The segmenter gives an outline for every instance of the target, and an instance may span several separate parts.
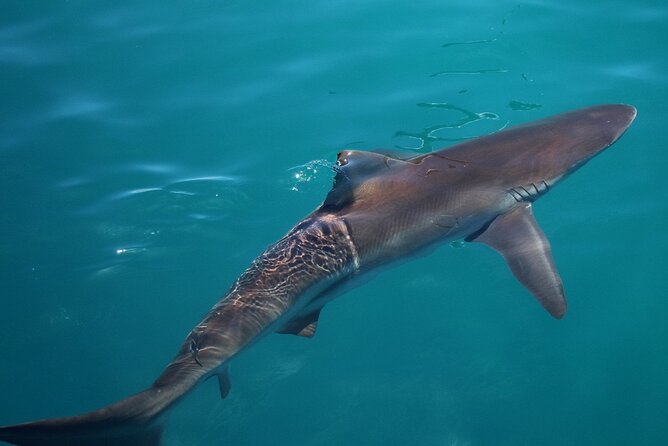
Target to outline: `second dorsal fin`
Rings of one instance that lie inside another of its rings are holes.
[[[567,308],[562,282],[553,259],[549,242],[533,217],[530,204],[517,207],[506,213],[495,218],[484,231],[470,240],[486,244],[500,253],[505,259],[513,274],[534,296],[551,315],[558,319],[562,318]]]

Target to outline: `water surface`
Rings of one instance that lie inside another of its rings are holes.
[[[613,102],[634,103],[640,115],[621,141],[535,205],[536,216],[550,238],[569,298],[569,312],[563,321],[552,320],[514,280],[497,254],[482,246],[446,247],[384,274],[325,307],[314,340],[274,334],[232,364],[232,394],[221,402],[215,382],[204,383],[173,414],[166,445],[521,445],[660,445],[667,436],[668,365],[665,294],[667,201],[663,178],[668,158],[666,130],[668,7],[661,1],[421,1],[278,1],[272,2],[29,1],[4,3],[0,24],[0,304],[0,423],[79,413],[114,401],[148,385],[172,356],[184,336],[256,255],[320,203],[332,183],[331,163],[340,149],[402,148],[423,153],[510,126],[587,105]]]

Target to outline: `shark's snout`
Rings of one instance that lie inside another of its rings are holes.
[[[610,146],[620,138],[636,117],[637,111],[634,106],[623,104],[609,104],[589,108],[569,113],[556,117],[553,121],[555,130],[560,134],[552,148],[553,172],[556,177],[570,173],[581,166],[590,159]],[[560,163],[563,167],[559,167]]]
[[[610,144],[614,143],[626,130],[634,120],[637,114],[637,110],[634,106],[623,104],[613,104],[590,108],[590,122],[608,137]]]

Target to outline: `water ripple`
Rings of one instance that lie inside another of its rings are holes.
[[[200,202],[205,198],[218,198],[230,193],[230,187],[237,189],[233,186],[239,182],[234,177],[226,176],[207,176],[203,177],[195,177],[176,180],[162,186],[155,186],[130,189],[113,194],[105,201],[108,203],[122,201],[128,198],[142,196],[157,194],[167,197],[170,195],[175,196],[182,196],[199,197]]]
[[[537,109],[542,107],[542,105],[540,104],[529,103],[515,100],[511,100],[508,104],[508,107],[513,110],[518,111],[525,111]]]
[[[79,215],[92,219],[95,232],[107,249],[99,254],[100,259],[92,263],[91,268],[95,277],[117,273],[123,265],[140,259],[147,261],[168,252],[173,252],[179,242],[189,245],[191,239],[226,240],[228,234],[220,230],[219,221],[234,223],[242,204],[249,200],[241,186],[242,181],[237,177],[225,175],[174,176],[174,166],[150,162],[131,164],[99,173],[93,181],[76,177],[61,181],[58,185],[74,199],[92,200],[81,209]],[[104,188],[113,190],[101,199],[99,191]],[[134,188],[126,186],[133,183],[137,183]],[[95,189],[98,194],[86,193]]]
[[[332,173],[335,165],[336,164],[328,160],[322,159],[317,159],[301,165],[290,168],[288,171],[290,175],[289,188],[292,191],[304,191],[306,186],[316,184],[319,186],[325,182],[331,183]]]
[[[125,166],[122,170],[127,171],[134,171],[144,173],[165,174],[174,172],[177,170],[177,166],[162,163],[150,162],[142,162],[140,163],[133,163]]]
[[[477,122],[486,121],[499,121],[500,117],[496,113],[490,112],[474,112],[450,103],[441,103],[430,102],[416,104],[420,107],[439,109],[457,112],[461,117],[455,120],[430,126],[425,128],[419,132],[399,131],[395,133],[395,137],[404,137],[418,142],[418,146],[414,147],[409,146],[395,145],[395,147],[404,150],[410,150],[424,152],[433,151],[435,143],[459,141],[475,138],[479,134],[463,136],[450,136],[456,134],[454,131]],[[499,131],[506,127],[508,122],[496,128],[494,131]],[[449,136],[439,136],[443,132],[447,132]]]
[[[656,68],[654,64],[647,62],[642,61],[638,62],[629,62],[621,64],[617,64],[601,68],[604,74],[617,78],[623,78],[641,81],[646,81],[665,84],[667,79],[666,75]]]
[[[471,45],[487,43],[491,43],[497,41],[497,38],[493,38],[491,39],[473,40],[469,41],[451,42],[443,44],[442,47],[448,47],[460,45]]]
[[[0,63],[32,66],[48,64],[55,58],[51,49],[45,44],[43,39],[36,39],[35,35],[46,30],[50,26],[51,22],[47,20],[37,20],[32,22],[14,25],[0,29]],[[40,44],[35,44],[36,40]]]
[[[652,22],[663,21],[668,15],[668,9],[664,7],[664,8],[645,6],[635,5],[628,10],[624,11],[624,16],[634,19],[641,22]]]
[[[64,98],[57,103],[48,114],[51,119],[55,119],[76,118],[102,114],[110,110],[114,107],[113,103],[97,97],[84,95],[71,94]]]
[[[106,40],[119,41],[146,37],[170,31],[167,24],[152,23],[148,19],[149,13],[138,8],[134,7],[132,8],[122,8],[100,12],[99,11],[87,18],[87,25],[99,31],[103,32]]]
[[[0,44],[0,63],[6,64],[27,65],[31,66],[49,64],[52,59],[48,53],[48,51],[43,48],[39,48],[32,45],[23,43],[9,44],[2,43],[4,44]]]
[[[477,75],[499,73],[506,73],[510,70],[502,69],[482,69],[478,70],[448,70],[435,73],[430,75],[430,77],[435,77],[449,75]]]

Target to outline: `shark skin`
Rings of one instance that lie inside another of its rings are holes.
[[[199,383],[211,377],[218,377],[222,398],[230,391],[228,364],[238,353],[273,331],[313,337],[321,308],[363,274],[443,242],[460,239],[486,244],[501,254],[515,276],[553,317],[562,318],[567,308],[563,287],[551,253],[550,244],[530,212],[532,204],[560,181],[617,140],[637,116],[635,108],[628,105],[601,105],[567,113],[512,128],[435,152],[402,160],[376,152],[343,151],[338,156],[334,186],[321,205],[257,258],[188,335],[173,360],[149,388],[140,393],[93,412],[77,416],[42,420],[0,428],[0,441],[27,446],[160,445],[166,412]]]

